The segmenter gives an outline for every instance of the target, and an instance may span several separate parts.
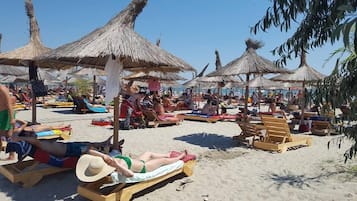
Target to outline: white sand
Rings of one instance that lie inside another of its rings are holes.
[[[186,200],[220,200],[224,201],[249,200],[357,200],[357,170],[350,171],[352,166],[356,166],[356,159],[345,164],[343,154],[350,143],[344,142],[340,150],[336,145],[327,150],[327,142],[337,136],[318,137],[313,135],[313,145],[309,147],[304,147],[281,154],[258,150],[239,145],[231,137],[241,132],[237,124],[230,122],[219,122],[212,124],[188,121],[184,121],[181,125],[177,126],[120,131],[120,139],[125,139],[123,153],[137,155],[145,151],[166,152],[172,150],[182,150],[186,149],[191,153],[197,154],[198,158],[193,174],[190,178],[184,177],[170,182],[145,194],[135,198],[135,200],[152,201],[163,200],[167,201]],[[29,188],[23,188],[19,185],[10,183],[6,178],[0,175],[0,201],[15,200],[37,201],[58,200],[86,200],[76,194],[76,188],[79,183],[73,171],[44,177],[36,186]],[[112,114],[73,114],[67,109],[46,109],[38,108],[37,117],[39,123],[46,124],[53,124],[70,123],[73,128],[72,141],[101,141],[112,135],[113,130],[102,127],[90,125],[92,119],[110,116]],[[18,113],[17,118],[31,121],[31,111],[23,111]],[[187,179],[191,179],[193,183],[187,183],[182,191],[175,190]],[[0,157],[5,158],[3,151]],[[8,163],[1,160],[1,164]]]

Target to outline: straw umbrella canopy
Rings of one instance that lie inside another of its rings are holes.
[[[136,17],[138,16],[146,5],[147,0],[133,0],[130,4],[116,16],[110,20],[107,24],[102,27],[97,29],[78,40],[62,46],[38,58],[40,64],[59,67],[70,65],[79,65],[85,67],[93,67],[104,68],[111,60],[115,60],[116,69],[120,69],[119,65],[126,70],[138,70],[147,71],[151,70],[160,71],[196,71],[189,64],[148,41],[133,30]],[[114,147],[118,145],[119,116],[118,112],[119,104],[119,99],[117,95],[114,99]],[[108,83],[116,75],[110,74],[107,79]],[[116,80],[119,84],[119,74]],[[107,93],[106,98],[110,97]],[[118,85],[118,92],[120,88]]]
[[[150,67],[155,70],[160,71],[195,71],[195,69],[181,59],[169,53],[158,46],[151,43],[134,31],[134,27],[135,19],[145,6],[148,0],[133,0],[126,9],[122,10],[119,14],[112,19],[104,26],[95,30],[87,35],[78,40],[60,47],[40,57],[39,57],[41,65],[49,64],[48,66],[78,65],[82,66],[104,68],[110,56],[114,56],[120,59],[125,69],[129,70],[146,71]]]
[[[35,58],[45,53],[50,51],[50,48],[44,46],[40,40],[40,36],[38,24],[34,14],[34,10],[32,0],[25,0],[25,4],[26,12],[30,22],[30,40],[28,44],[24,46],[9,52],[7,52],[0,54],[0,64],[10,65],[17,66],[29,66],[29,72],[30,80],[38,80],[37,73],[37,63],[35,62]],[[32,101],[32,124],[36,124],[36,101]],[[32,99],[35,100],[34,92]]]
[[[0,65],[0,75],[9,75],[18,76],[23,75],[28,73],[25,68],[15,67],[17,66],[4,65]]]
[[[259,75],[260,76],[257,76],[253,79],[249,81],[249,87],[254,88],[266,88],[281,87],[282,85],[282,83],[265,78],[263,76]]]
[[[308,65],[306,61],[306,53],[304,49],[302,49],[301,54],[299,67],[292,72],[294,73],[283,75],[285,74],[278,75],[270,79],[273,80],[287,82],[298,83],[302,83],[302,96],[305,97],[305,85],[307,83],[316,82],[316,81],[324,79],[326,76],[316,70]],[[305,106],[305,98],[304,98],[303,102],[301,120],[302,122]]]
[[[232,61],[225,66],[218,70],[206,76],[229,75],[235,75],[246,74],[246,83],[248,83],[246,87],[245,100],[245,106],[244,113],[245,119],[247,116],[247,105],[249,93],[249,78],[251,74],[257,74],[280,73],[288,73],[289,71],[283,68],[279,68],[271,61],[267,59],[260,56],[256,53],[256,49],[262,47],[261,42],[249,39],[245,42],[247,47],[245,51],[242,56]]]
[[[183,77],[174,72],[163,72],[152,71],[148,72],[142,72],[134,73],[123,78],[127,80],[139,81],[143,81],[143,82],[147,81],[151,79],[157,79],[161,81],[174,81],[181,80],[185,80],[187,79]]]

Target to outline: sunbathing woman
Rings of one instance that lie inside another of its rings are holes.
[[[24,135],[32,135],[33,137],[33,134],[38,133],[43,131],[56,130],[63,130],[61,131],[67,130],[71,130],[71,125],[69,124],[58,125],[54,126],[50,125],[37,125],[27,126],[27,122],[26,122],[22,120],[16,119],[16,125],[17,129],[15,129],[14,133],[15,135],[21,133],[22,131]]]
[[[146,152],[137,158],[132,158],[120,155],[113,157],[94,150],[89,150],[89,154],[100,157],[103,159],[105,163],[114,168],[120,174],[127,177],[131,177],[134,176],[134,173],[144,173],[153,171],[162,166],[174,163],[184,158],[188,153],[185,151],[174,157],[172,157],[171,152],[166,154],[162,154],[150,152]]]

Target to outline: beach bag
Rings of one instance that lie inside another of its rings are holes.
[[[48,90],[46,86],[44,85],[44,81],[42,80],[31,80],[30,83],[31,83],[32,91],[35,97],[40,97],[48,95]]]

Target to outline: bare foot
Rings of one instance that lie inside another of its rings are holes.
[[[7,158],[3,159],[0,160],[4,161],[15,160],[16,159],[15,155],[10,153],[10,154]]]

